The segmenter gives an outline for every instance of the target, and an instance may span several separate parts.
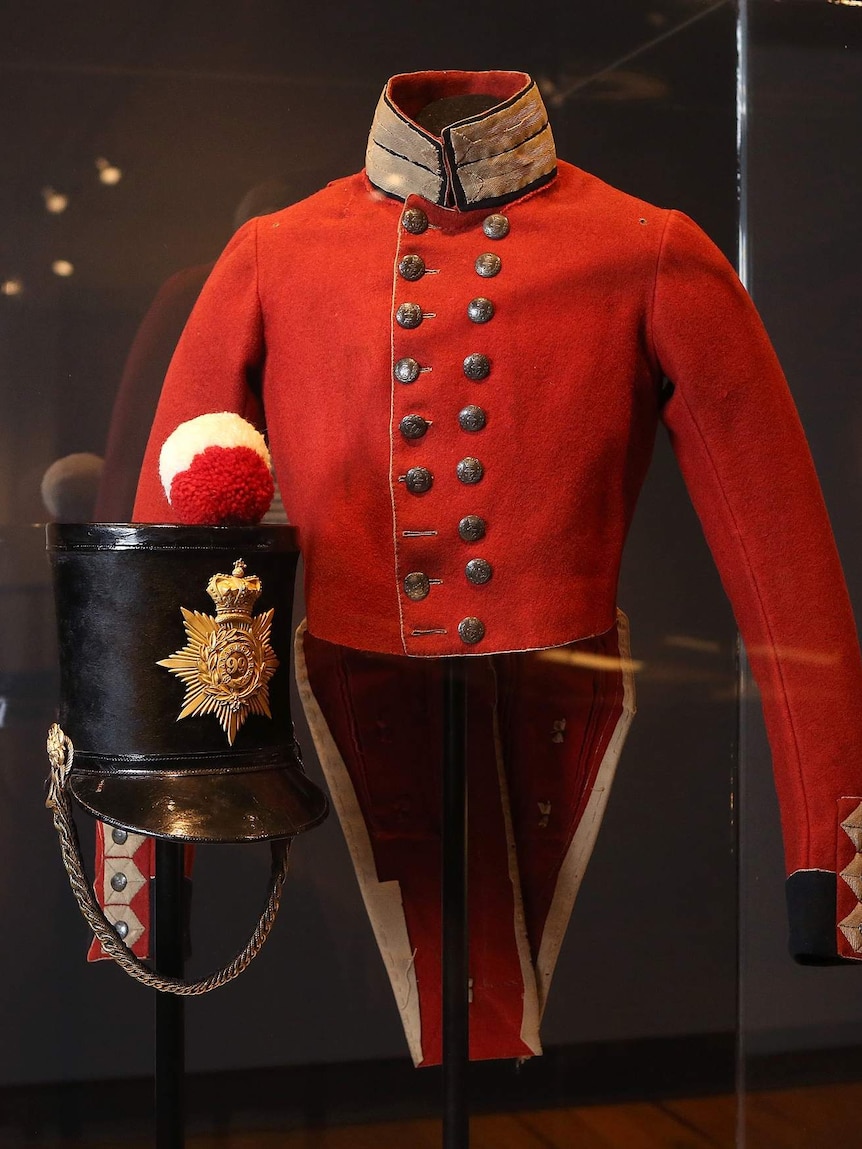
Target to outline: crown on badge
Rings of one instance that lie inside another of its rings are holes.
[[[242,559],[238,559],[230,575],[218,573],[212,576],[207,586],[207,592],[216,605],[216,619],[220,622],[241,622],[249,620],[262,588],[260,579],[257,575],[246,576],[246,565]]]

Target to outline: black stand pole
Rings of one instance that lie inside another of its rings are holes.
[[[184,998],[172,993],[155,992],[155,1105],[156,1149],[184,1149]],[[184,845],[156,838],[156,851],[154,913],[154,965],[159,974],[181,978],[184,971],[183,939],[184,927]]]
[[[469,1063],[469,957],[467,856],[466,686],[462,658],[444,659],[444,720],[442,842],[442,952],[443,1034],[443,1149],[468,1149],[470,1140],[467,1078]]]

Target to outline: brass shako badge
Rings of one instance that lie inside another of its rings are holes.
[[[180,607],[188,640],[187,645],[156,664],[166,668],[184,683],[187,691],[177,721],[187,717],[214,714],[224,730],[230,746],[250,713],[271,718],[268,684],[279,664],[270,642],[274,608],[255,618],[251,613],[262,589],[261,579],[254,575],[247,575],[245,562],[238,558],[231,574],[216,574],[208,581],[207,592],[216,604],[216,617]]]

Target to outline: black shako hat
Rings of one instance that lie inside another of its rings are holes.
[[[304,773],[290,715],[290,672],[293,584],[299,552],[294,528],[287,526],[221,527],[173,525],[50,524],[47,537],[54,578],[59,637],[60,691],[59,726],[74,748],[67,786],[80,805],[104,822],[147,835],[186,842],[238,842],[291,837],[320,823],[329,811],[325,795]]]

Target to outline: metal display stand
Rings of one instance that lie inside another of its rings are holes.
[[[177,994],[154,990],[155,998],[155,1111],[156,1149],[184,1149],[184,998]],[[154,958],[155,969],[162,975],[182,977],[184,970],[184,844],[155,839]]]
[[[445,658],[444,683],[442,841],[442,980],[443,1044],[443,1149],[468,1149],[470,1140],[468,1084],[469,1054],[469,955],[467,841],[468,811],[466,739],[466,688],[463,658]]]
[[[442,873],[443,1149],[470,1149],[468,1081],[469,1057],[469,932],[468,928],[466,698],[463,658],[445,659],[444,690],[442,821]],[[184,1149],[184,998],[178,994],[155,991],[155,1109],[156,1149]],[[183,977],[184,895],[184,845],[159,839],[156,843],[156,863],[154,909],[154,966],[161,975]]]

